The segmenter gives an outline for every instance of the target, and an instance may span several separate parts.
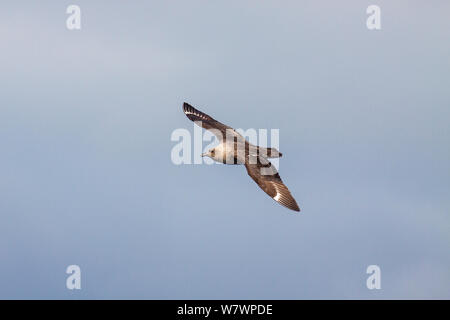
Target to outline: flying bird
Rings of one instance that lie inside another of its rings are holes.
[[[294,211],[300,211],[299,206],[281,179],[276,169],[267,158],[277,158],[283,156],[276,148],[265,148],[253,145],[249,142],[240,134],[232,128],[214,119],[210,116],[196,109],[192,106],[185,102],[183,105],[183,111],[187,117],[201,127],[210,131],[219,139],[219,145],[202,154],[202,156],[207,156],[216,161],[226,164],[245,165],[248,175],[258,184],[260,188],[276,201],[282,205]]]

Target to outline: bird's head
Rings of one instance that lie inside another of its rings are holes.
[[[201,154],[202,157],[207,156],[211,158],[214,158],[215,154],[215,150],[213,149],[211,149],[206,152]]]

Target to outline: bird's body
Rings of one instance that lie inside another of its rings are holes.
[[[245,147],[245,145],[239,143],[237,148],[235,148],[235,142],[228,140],[222,140],[216,147],[210,150],[208,155],[214,160],[218,162],[222,162],[224,164],[230,164],[234,165],[241,164],[245,164],[245,156],[237,150],[243,150]]]
[[[186,103],[183,103],[183,110],[187,117],[201,127],[210,131],[215,134],[219,141],[218,145],[202,155],[207,156],[218,162],[226,164],[241,165],[245,165],[247,172],[258,185],[270,196],[276,201],[288,208],[295,211],[301,211],[288,189],[282,181],[277,171],[267,158],[282,157],[280,152],[274,148],[265,148],[256,146],[247,141],[245,138],[232,128],[219,122],[208,115],[203,113]]]

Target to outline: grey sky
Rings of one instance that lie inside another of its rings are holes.
[[[264,298],[268,299],[361,298],[450,298],[450,91],[450,1],[315,1],[170,1],[133,1],[125,6],[122,1],[18,1],[0,4],[0,215],[0,298]],[[170,135],[175,128],[193,128],[180,109],[184,100],[234,128],[280,128],[280,174],[303,210],[295,215],[267,197],[240,166],[172,165]],[[82,291],[67,291],[65,268],[72,263],[82,267]],[[82,30],[66,30],[66,6],[77,3],[82,9]],[[373,263],[382,267],[382,290],[367,290],[365,268]],[[381,7],[382,30],[370,32],[366,27],[366,7],[375,3]]]

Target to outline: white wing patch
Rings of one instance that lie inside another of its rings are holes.
[[[198,117],[203,119],[208,120],[208,118],[202,114],[198,112],[189,110],[186,109],[185,112],[185,114],[189,114],[194,115]]]

